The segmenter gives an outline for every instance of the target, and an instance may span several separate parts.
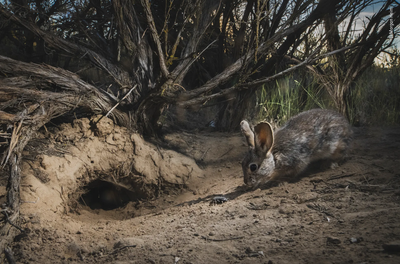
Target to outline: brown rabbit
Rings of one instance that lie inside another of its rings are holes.
[[[249,150],[242,162],[245,184],[253,188],[272,180],[280,180],[278,178],[293,177],[304,171],[311,162],[318,160],[327,160],[333,162],[340,161],[344,157],[352,139],[352,130],[347,120],[341,115],[334,111],[322,109],[313,109],[299,114],[293,117],[283,126],[274,133],[270,124],[266,122],[261,122],[252,129],[247,121],[243,120],[241,123],[241,129],[246,139],[249,146]]]

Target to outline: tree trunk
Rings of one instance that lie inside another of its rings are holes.
[[[166,102],[159,97],[149,97],[143,101],[139,107],[135,114],[136,118],[133,120],[137,120],[135,126],[138,131],[146,137],[158,137],[160,132],[160,126],[157,124]]]
[[[216,121],[218,128],[224,131],[232,131],[236,130],[239,126],[241,121],[245,115],[247,111],[251,112],[255,109],[249,109],[251,100],[254,93],[252,90],[243,90],[231,95],[228,102],[224,103],[221,108]]]
[[[336,107],[339,112],[347,118],[349,119],[348,104],[349,94],[350,88],[350,84],[344,83],[346,84],[338,83],[340,84],[333,85],[331,92],[331,97],[332,97]]]

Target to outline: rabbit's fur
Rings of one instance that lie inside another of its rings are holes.
[[[243,120],[241,123],[241,129],[246,139],[249,146],[249,150],[242,162],[245,184],[251,187],[256,187],[269,181],[283,179],[289,177],[293,177],[303,172],[310,163],[317,160],[327,160],[331,162],[337,162],[344,158],[349,147],[352,137],[352,130],[347,120],[341,115],[335,111],[320,109],[313,109],[299,114],[293,117],[283,126],[274,133],[270,124],[266,122],[261,122],[252,129],[247,121]]]

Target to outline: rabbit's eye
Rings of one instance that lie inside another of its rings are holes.
[[[256,171],[258,167],[257,164],[253,163],[249,165],[249,167],[252,172]]]

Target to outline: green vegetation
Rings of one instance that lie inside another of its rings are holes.
[[[400,123],[400,67],[385,68],[374,65],[366,71],[354,84],[350,91],[348,103],[348,117],[350,122],[356,126],[381,125],[396,125]],[[309,74],[301,73],[297,73],[264,85],[257,94],[257,103],[258,121],[262,120],[266,120],[278,126],[282,124],[292,116],[300,112],[315,108],[326,108],[335,109],[334,103],[322,86]]]
[[[318,85],[312,76],[307,76],[304,78],[298,78],[299,74],[293,74],[287,76],[272,83],[266,84],[261,88],[257,94],[257,102],[258,120],[265,120],[278,126],[287,121],[290,117],[299,113],[300,112],[314,108],[326,108],[328,101],[324,91],[321,86]]]
[[[400,121],[400,67],[388,68],[382,68],[377,66],[373,66],[366,71],[358,80],[351,91],[349,103],[349,119],[352,124],[357,125],[398,125]]]

